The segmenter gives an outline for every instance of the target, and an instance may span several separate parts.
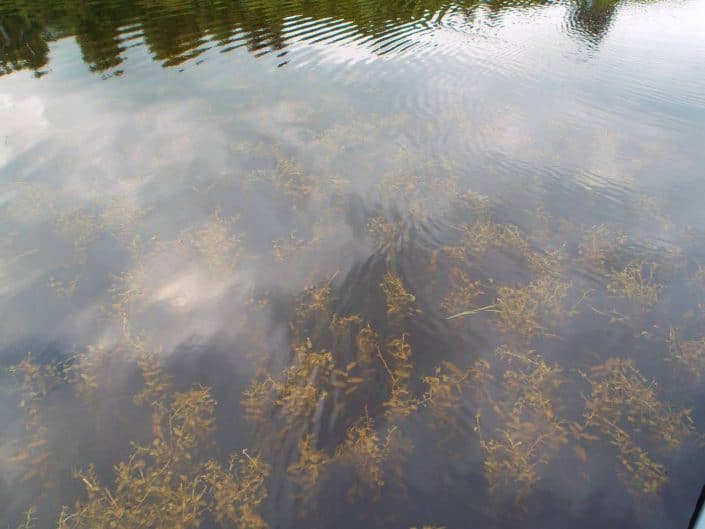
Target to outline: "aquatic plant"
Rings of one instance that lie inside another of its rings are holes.
[[[25,511],[24,516],[24,521],[16,529],[34,529],[36,526],[36,517],[37,511],[36,507],[32,506]]]
[[[87,250],[91,243],[96,239],[101,228],[99,218],[92,213],[77,207],[59,213],[55,221],[55,227],[58,234],[72,244],[74,248],[74,258],[77,264],[84,264],[87,257]]]
[[[517,334],[527,340],[531,340],[534,336],[542,334],[552,334],[552,329],[557,323],[574,314],[574,308],[566,307],[564,301],[572,284],[551,276],[547,276],[520,287],[498,287],[497,292],[496,310],[498,314],[498,324],[504,331]]]
[[[507,224],[498,224],[487,218],[482,218],[470,224],[457,226],[461,233],[459,244],[455,246],[447,247],[445,250],[448,255],[462,262],[472,262],[482,257],[490,250],[508,249],[522,255],[528,254],[529,245],[516,226]]]
[[[409,387],[409,381],[412,375],[413,365],[411,361],[412,351],[404,333],[398,338],[390,340],[386,348],[391,358],[391,365],[387,361],[382,352],[378,350],[378,355],[391,381],[391,390],[388,398],[383,405],[385,409],[385,417],[392,423],[398,419],[407,417],[418,408],[419,402]]]
[[[604,224],[589,227],[583,234],[582,239],[578,246],[579,264],[582,264],[603,274],[607,273],[613,265],[613,263],[626,241],[626,237],[621,233]]]
[[[316,185],[314,177],[306,172],[299,161],[289,158],[282,158],[278,160],[274,183],[291,201],[294,207],[298,207],[302,205],[314,190]]]
[[[422,312],[415,306],[416,297],[408,291],[401,278],[393,272],[387,272],[384,277],[381,286],[386,299],[387,313],[390,323],[394,327],[402,325],[408,319]]]
[[[501,490],[513,493],[515,501],[519,501],[541,477],[541,469],[547,465],[558,452],[561,446],[568,442],[567,422],[559,416],[557,390],[566,382],[562,368],[545,361],[542,356],[532,351],[519,351],[506,347],[501,347],[495,352],[505,367],[502,384],[498,391],[490,392],[490,408],[483,413],[494,414],[497,425],[492,430],[483,432],[481,420],[482,407],[477,418],[477,427],[480,434],[481,446],[485,452],[484,470],[490,491],[497,492]]]
[[[212,517],[221,527],[234,526],[243,529],[264,529],[267,525],[257,512],[257,508],[266,496],[264,485],[267,469],[262,462],[243,451],[241,456],[231,458],[226,468],[214,460],[200,457],[215,429],[215,402],[207,388],[196,386],[186,392],[166,393],[162,390],[170,385],[168,379],[160,370],[158,365],[151,359],[141,362],[146,386],[137,402],[148,402],[152,411],[153,442],[143,445],[135,444],[131,456],[115,465],[115,482],[113,488],[101,484],[92,465],[76,474],[85,486],[85,499],[77,501],[73,508],[63,508],[56,529],[111,529],[116,527],[199,528],[206,516]]]
[[[654,276],[657,266],[653,263],[632,262],[625,266],[622,270],[612,273],[607,288],[608,292],[614,296],[623,298],[632,301],[645,308],[651,308],[658,302],[660,293],[664,286],[657,283]]]
[[[333,459],[324,452],[315,448],[315,438],[309,434],[302,437],[298,446],[298,459],[288,467],[287,472],[291,481],[297,485],[299,489],[298,493],[299,497],[305,504],[309,504],[315,499],[315,495],[318,491],[319,484],[329,465]]]
[[[248,455],[247,450],[243,450],[241,456],[231,456],[226,469],[212,459],[205,464],[205,479],[210,488],[211,503],[206,512],[211,515],[221,527],[236,527],[240,529],[265,529],[269,526],[257,511],[258,507],[267,498],[266,479],[269,471],[267,465],[258,458]]]
[[[96,345],[88,345],[85,350],[75,355],[73,363],[69,368],[71,375],[71,383],[76,394],[86,403],[97,403],[99,388],[106,377],[106,372],[110,365],[111,355],[107,348]]]
[[[286,263],[290,261],[290,259],[305,249],[311,243],[300,238],[299,238],[296,232],[291,232],[288,239],[278,239],[273,241],[273,249],[275,260],[280,263]]]
[[[7,205],[6,214],[9,219],[16,221],[32,221],[51,216],[54,212],[56,194],[49,188],[42,184],[30,182],[19,181],[8,186],[8,190],[16,195],[11,202]]]
[[[401,222],[394,222],[382,214],[370,219],[367,224],[367,231],[371,238],[376,248],[382,251],[389,251],[395,247],[400,237],[403,226]]]
[[[433,375],[426,376],[422,379],[427,388],[421,402],[432,410],[435,426],[446,433],[455,429],[456,425],[455,413],[462,404],[461,399],[466,386],[474,373],[473,369],[463,371],[450,361],[443,361],[434,371]]]
[[[212,270],[217,273],[232,273],[234,268],[242,254],[243,234],[235,231],[234,227],[238,220],[237,217],[223,217],[220,211],[216,210],[210,215],[209,219],[198,228],[188,229],[180,235],[179,240],[182,244],[190,245],[204,258]]]
[[[701,381],[705,376],[705,338],[701,338],[692,340],[678,340],[675,329],[671,328],[669,332],[669,349],[670,355],[667,360],[672,363],[677,370],[687,375],[696,381]]]
[[[68,300],[71,299],[78,285],[78,277],[74,277],[70,279],[58,279],[52,275],[49,279],[49,286],[53,289],[57,296]]]
[[[464,271],[458,268],[451,269],[448,293],[441,302],[440,307],[449,315],[454,315],[464,311],[473,310],[472,307],[476,299],[485,294],[485,288],[481,280],[472,281]]]
[[[663,448],[674,449],[679,448],[687,437],[693,434],[694,430],[690,409],[672,410],[657,398],[655,381],[647,379],[639,370],[632,359],[612,358],[582,375],[591,384],[591,394],[586,397],[583,430],[601,433],[617,449],[621,476],[627,489],[636,496],[657,493],[668,480],[664,467],[653,460],[645,448],[638,445],[633,437],[638,433],[642,436],[646,434]]]
[[[164,372],[159,357],[159,351],[153,350],[149,348],[143,339],[135,339],[132,344],[135,351],[136,360],[139,367],[143,381],[143,387],[133,395],[133,403],[140,405],[151,405],[164,401],[169,393],[173,391],[171,377]]]
[[[102,203],[102,208],[99,215],[99,222],[102,228],[108,231],[121,242],[125,245],[130,245],[134,238],[138,236],[139,228],[146,216],[147,210],[139,206],[134,200],[122,195],[118,195],[109,198]]]
[[[336,459],[341,462],[355,469],[357,480],[347,493],[348,500],[352,502],[360,498],[378,499],[381,489],[385,486],[384,469],[385,461],[390,455],[394,430],[390,430],[385,438],[381,438],[375,428],[374,421],[368,416],[364,416],[348,429],[345,440],[336,450]]]
[[[21,377],[19,406],[24,410],[24,429],[22,438],[18,440],[15,453],[10,461],[21,468],[23,481],[36,482],[38,490],[45,491],[54,487],[57,463],[49,443],[49,428],[46,423],[50,394],[65,383],[65,375],[57,363],[37,363],[30,354],[18,364],[10,369],[11,373]]]
[[[151,288],[148,279],[148,270],[146,265],[142,260],[138,260],[132,267],[113,279],[113,283],[109,290],[112,300],[110,308],[122,327],[123,334],[128,338],[133,332],[131,322],[132,312],[139,303],[144,300]]]

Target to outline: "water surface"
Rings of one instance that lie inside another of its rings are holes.
[[[705,177],[705,4],[702,0],[624,1],[252,1],[4,0],[0,7],[0,390],[0,521],[9,528],[24,524],[65,529],[124,527],[174,528],[551,527],[685,528],[705,477]]]

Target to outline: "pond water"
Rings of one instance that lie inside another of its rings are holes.
[[[177,0],[0,0],[0,443],[0,526],[12,528],[428,528],[685,528],[705,476],[705,1]]]

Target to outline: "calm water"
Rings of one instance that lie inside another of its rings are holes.
[[[0,425],[0,527],[121,528],[562,528],[685,528],[705,476],[705,1],[394,1],[0,0]]]

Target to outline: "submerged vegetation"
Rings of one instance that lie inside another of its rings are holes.
[[[212,390],[193,379],[191,387],[177,386],[163,355],[134,323],[161,297],[157,275],[169,255],[187,258],[179,263],[201,262],[220,278],[234,278],[251,257],[237,219],[216,210],[199,226],[177,232],[173,241],[140,242],[125,236],[132,221],[112,220],[89,229],[93,220],[56,226],[72,240],[79,267],[102,229],[109,225],[126,247],[133,265],[114,279],[108,312],[115,316],[121,336],[117,347],[96,346],[58,362],[40,362],[30,355],[13,368],[25,419],[11,462],[39,504],[53,512],[58,529],[133,527],[232,527],[258,529],[268,528],[281,500],[269,492],[286,490],[298,520],[313,527],[325,527],[328,514],[320,501],[336,492],[343,503],[357,507],[360,522],[365,521],[365,505],[408,501],[410,484],[407,472],[420,435],[438,438],[438,455],[457,467],[464,451],[480,459],[463,470],[483,476],[488,497],[509,502],[527,514],[534,494],[546,480],[555,479],[555,465],[572,465],[582,470],[575,479],[587,483],[603,471],[603,462],[608,456],[624,491],[639,503],[668,487],[670,456],[688,444],[701,444],[690,407],[671,407],[661,395],[661,387],[638,367],[638,359],[624,358],[604,350],[584,357],[560,355],[560,350],[576,345],[562,331],[578,319],[628,327],[635,320],[615,317],[632,303],[636,314],[654,310],[668,293],[668,285],[657,281],[659,264],[623,260],[626,238],[601,225],[588,230],[572,248],[564,244],[537,250],[530,241],[538,240],[513,225],[496,223],[485,200],[474,194],[451,193],[448,208],[478,217],[473,223],[452,226],[453,241],[427,249],[422,257],[430,283],[417,285],[403,264],[414,223],[426,217],[414,211],[414,220],[372,211],[363,231],[371,246],[386,259],[370,271],[374,287],[351,306],[344,300],[347,279],[334,272],[296,292],[278,295],[255,292],[246,305],[251,313],[242,335],[256,349],[254,374],[235,402],[216,403]],[[82,431],[93,435],[126,412],[124,403],[112,408],[102,403],[127,389],[110,375],[127,364],[141,373],[142,387],[131,389],[133,406],[149,434],[122,447],[123,459],[95,465],[82,459],[70,469],[59,457],[48,420],[58,404],[94,411],[82,419]],[[700,381],[705,375],[703,338],[683,339],[681,330],[672,327],[662,337],[674,375]],[[274,241],[273,266],[288,266],[320,251],[322,238],[314,234],[309,240]],[[298,209],[318,193],[312,181],[302,187],[301,170],[289,165],[277,171],[297,178],[269,183]],[[287,316],[285,349],[266,345],[267,326],[258,321],[275,303]],[[250,434],[242,446],[223,446],[216,415],[249,424]],[[431,320],[460,335],[460,341],[430,350],[424,334]],[[579,267],[589,267],[605,279],[601,291],[572,278],[566,265],[572,256]],[[475,349],[464,333],[477,324],[492,328],[494,344]],[[507,281],[491,272],[504,262],[522,266],[521,281]],[[32,525],[38,513],[32,506],[21,523]],[[699,266],[692,280],[697,284],[704,268]],[[693,316],[689,329],[700,325]],[[365,295],[375,300],[366,307]],[[390,514],[388,524],[400,521]]]
[[[565,487],[567,508],[584,509],[584,499],[601,486],[627,498],[625,505],[646,511],[676,489],[670,473],[686,450],[702,449],[700,388],[705,377],[705,268],[696,253],[657,247],[611,225],[578,226],[570,216],[543,205],[509,214],[482,194],[462,187],[453,164],[443,159],[426,160],[403,149],[392,155],[392,168],[360,192],[359,183],[324,171],[279,145],[233,146],[247,174],[241,179],[228,174],[190,189],[187,202],[193,209],[162,224],[147,207],[116,194],[78,205],[41,186],[19,182],[6,190],[15,200],[2,211],[8,227],[36,221],[51,225],[55,248],[69,256],[66,266],[39,280],[56,294],[50,302],[77,320],[72,325],[96,328],[93,342],[66,353],[30,355],[12,367],[20,420],[0,442],[12,482],[27,501],[8,509],[14,525],[64,529],[336,527],[450,527],[444,509],[426,489],[452,491],[447,501],[501,521],[540,518],[547,491]],[[362,166],[378,138],[409,118],[401,115],[385,120],[336,124],[314,131],[312,147],[333,168],[349,154]],[[3,281],[36,254],[30,247],[2,264]],[[315,107],[293,105],[294,120],[315,118]],[[111,263],[90,274],[109,246]],[[92,284],[104,285],[103,296],[86,294]],[[8,247],[23,241],[8,229]]]

